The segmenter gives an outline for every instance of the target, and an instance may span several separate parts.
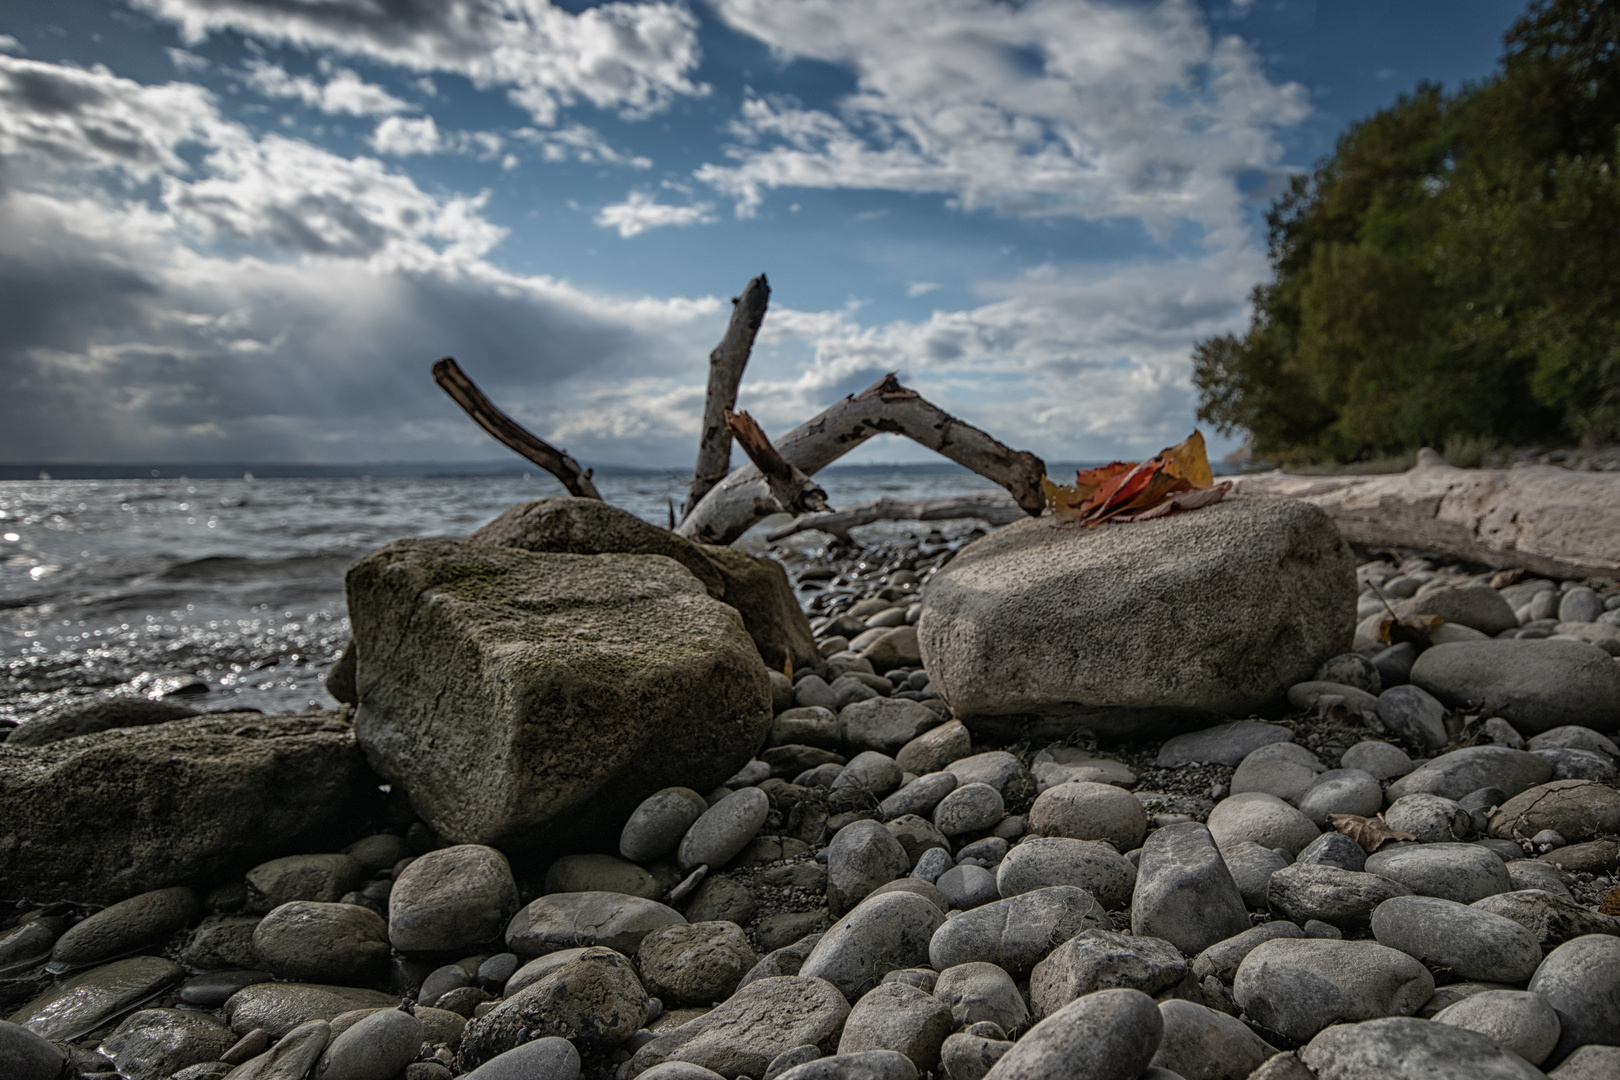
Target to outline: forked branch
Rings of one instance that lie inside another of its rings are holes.
[[[592,474],[564,451],[555,448],[526,429],[493,404],[451,357],[444,357],[433,365],[432,374],[439,386],[484,430],[503,445],[545,470],[561,482],[571,495],[604,501],[592,481]]]
[[[806,514],[768,533],[766,539],[773,542],[801,532],[821,531],[848,541],[850,529],[879,521],[941,521],[973,518],[985,521],[994,526],[1009,524],[1026,516],[1026,512],[1006,492],[996,491],[931,499],[907,500],[886,497],[824,513]]]
[[[725,477],[730,467],[732,436],[725,417],[735,405],[739,387],[753,344],[766,313],[770,292],[766,276],[762,274],[748,282],[740,297],[733,299],[733,312],[725,334],[711,354],[702,432],[689,491],[680,515],[684,519],[709,491]]]
[[[781,509],[796,516],[830,511],[824,490],[799,469],[786,461],[771,443],[759,425],[747,412],[735,413],[728,410],[724,414],[725,424],[764,479]]]

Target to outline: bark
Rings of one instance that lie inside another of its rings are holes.
[[[810,476],[879,432],[904,435],[1006,488],[1026,514],[1037,517],[1045,507],[1041,484],[1046,466],[1038,456],[1009,448],[982,431],[949,415],[900,383],[892,373],[861,393],[844,399],[773,443],[783,459]],[[704,496],[677,528],[678,534],[702,543],[730,544],[757,522],[779,510],[769,486],[757,467],[751,464],[734,470]]]
[[[910,521],[937,521],[973,518],[985,521],[994,526],[1006,525],[1028,514],[1005,492],[983,492],[973,494],[918,500],[905,500],[886,497],[831,512],[805,515],[769,533],[766,540],[776,541],[801,532],[818,530],[848,541],[850,528],[885,520]]]
[[[446,357],[433,364],[432,374],[439,386],[484,430],[502,444],[548,472],[561,482],[572,496],[603,500],[592,481],[592,474],[564,451],[555,448],[526,429],[494,405],[459,367],[453,358]]]
[[[1492,567],[1517,568],[1557,577],[1620,577],[1620,474],[1572,471],[1552,466],[1526,466],[1503,470],[1463,469],[1449,466],[1433,450],[1423,450],[1414,468],[1400,475],[1315,477],[1274,472],[1235,478],[1240,493],[1290,496],[1312,502],[1331,514],[1348,540],[1362,546],[1406,548],[1449,555]]]
[[[727,409],[724,422],[755,467],[763,476],[781,510],[794,515],[829,511],[824,490],[800,470],[785,460],[770,442],[762,429],[747,412],[734,413]]]
[[[710,365],[702,432],[689,493],[682,509],[682,519],[688,516],[710,489],[725,478],[730,467],[732,439],[725,417],[735,406],[739,385],[755,339],[766,313],[770,291],[766,275],[762,274],[748,282],[741,296],[733,299],[734,308],[727,330],[709,358]]]

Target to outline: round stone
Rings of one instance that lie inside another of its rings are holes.
[[[1435,896],[1467,904],[1497,893],[1513,891],[1512,881],[1501,859],[1493,852],[1472,844],[1437,843],[1409,845],[1386,849],[1368,857],[1365,871],[1397,881],[1419,896]]]
[[[1456,978],[1516,984],[1529,979],[1542,960],[1540,943],[1531,931],[1507,918],[1446,899],[1424,896],[1403,896],[1386,900],[1374,910],[1370,925],[1379,944],[1388,945],[1433,966],[1450,968]]]
[[[667,1003],[708,1005],[725,999],[735,991],[742,978],[758,961],[741,927],[731,922],[718,921],[671,925],[654,930],[642,939],[637,957],[643,983],[649,993]]]
[[[500,851],[481,845],[458,845],[428,853],[413,861],[398,877],[389,896],[388,934],[393,947],[405,952],[446,952],[469,949],[499,938],[508,921],[518,909],[519,897],[509,864]]]
[[[1108,841],[1119,851],[1132,850],[1140,845],[1146,833],[1147,819],[1141,804],[1132,794],[1112,785],[1090,782],[1072,782],[1058,785],[1039,795],[1030,809],[1028,818],[1031,829],[1039,835],[1068,837],[1072,839]]]
[[[674,851],[687,831],[708,809],[707,803],[699,793],[684,787],[669,787],[654,793],[637,806],[621,832],[619,850],[623,858],[636,862],[644,862],[659,858]]]
[[[971,783],[953,789],[938,805],[932,815],[935,826],[948,838],[987,830],[1000,821],[1005,811],[1003,796],[993,786],[983,783]]]
[[[387,924],[370,908],[351,904],[296,901],[273,909],[260,923],[253,935],[254,948],[267,970],[283,979],[337,985],[364,986],[372,984],[387,962],[390,950]]]
[[[1561,1027],[1556,1012],[1540,995],[1528,992],[1505,990],[1486,990],[1442,1009],[1431,1018],[1434,1023],[1451,1025],[1479,1033],[1534,1065],[1540,1065],[1549,1055],[1557,1043]]]
[[[1364,740],[1351,747],[1341,756],[1341,767],[1359,769],[1381,781],[1385,781],[1404,775],[1413,769],[1412,759],[1401,749],[1390,743],[1379,740]]]
[[[679,844],[678,861],[682,872],[689,872],[700,865],[707,865],[712,869],[718,869],[739,854],[758,833],[769,813],[770,805],[768,796],[760,788],[748,787],[731,793],[707,810],[690,828]]]

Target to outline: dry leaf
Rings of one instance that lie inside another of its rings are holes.
[[[1620,916],[1620,884],[1610,888],[1601,901],[1598,909],[1601,914],[1612,916]]]
[[[1175,494],[1147,510],[1118,516],[1113,519],[1118,522],[1132,522],[1149,520],[1218,503],[1234,486],[1229,482],[1223,482],[1214,487]]]
[[[1114,462],[1102,467],[1078,472],[1074,486],[1065,488],[1043,478],[1043,492],[1056,520],[1065,523],[1083,523],[1089,528],[1108,520],[1131,521],[1146,520],[1217,503],[1232,486],[1227,483],[1215,488],[1203,435],[1196,430],[1182,443],[1166,449],[1155,457],[1139,463]]]
[[[1398,841],[1416,841],[1415,835],[1405,831],[1393,829],[1386,824],[1381,814],[1371,818],[1339,813],[1326,814],[1326,822],[1338,832],[1348,836],[1369,854],[1377,852],[1383,845]]]
[[[1494,574],[1490,581],[1490,587],[1499,590],[1516,583],[1523,577],[1525,572],[1522,567],[1503,569]]]
[[[1434,630],[1445,622],[1441,617],[1432,615],[1411,615],[1399,619],[1385,618],[1379,625],[1379,639],[1388,644],[1396,644],[1409,641],[1420,654],[1432,645],[1431,637]]]

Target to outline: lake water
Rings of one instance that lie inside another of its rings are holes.
[[[152,694],[195,676],[210,688],[187,702],[207,711],[242,705],[275,712],[330,705],[322,680],[348,638],[342,580],[345,569],[356,558],[399,538],[465,536],[515,503],[564,494],[548,475],[424,477],[48,479],[0,481],[0,661],[7,677],[0,689],[0,717],[21,720],[71,698],[107,691]],[[990,482],[952,466],[830,468],[818,477],[835,507],[880,497],[925,498],[991,488]],[[669,498],[680,504],[688,475],[599,474],[596,481],[608,502],[665,525]],[[879,523],[856,532],[867,537],[927,531],[915,523]],[[811,532],[789,542],[807,548],[827,539]],[[763,550],[758,528],[739,545]]]

